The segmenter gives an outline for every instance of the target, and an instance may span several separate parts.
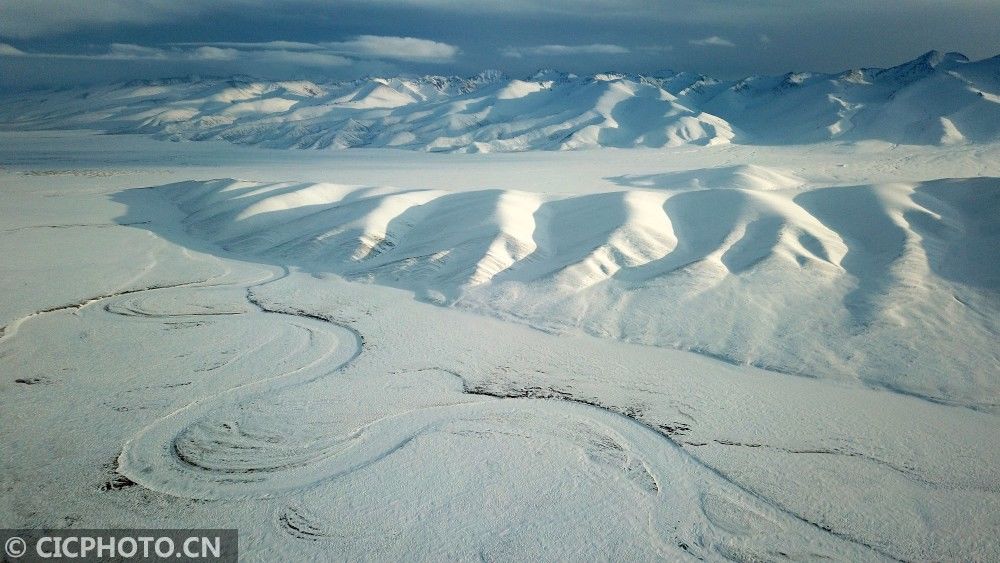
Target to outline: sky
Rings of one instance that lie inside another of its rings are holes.
[[[930,50],[959,51],[976,60],[1000,54],[1000,0],[338,0],[0,0],[0,90],[12,90],[174,76],[246,74],[266,78],[350,79],[370,75],[420,74],[473,75],[485,69],[498,69],[517,77],[545,67],[583,74],[610,70],[652,73],[668,69],[693,71],[728,79],[793,71],[835,72],[852,68],[894,66]]]

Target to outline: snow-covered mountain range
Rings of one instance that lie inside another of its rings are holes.
[[[534,150],[569,150],[596,147],[661,147],[726,144],[796,144],[838,140],[878,140],[903,144],[945,144],[1000,141],[1000,55],[973,63],[961,54],[932,51],[897,67],[856,69],[837,74],[791,73],[780,76],[752,76],[736,81],[722,81],[696,73],[668,71],[651,75],[604,73],[586,77],[545,70],[523,79],[513,79],[493,70],[468,78],[432,76],[359,79],[346,82],[270,81],[247,78],[205,79],[195,78],[129,82],[106,86],[22,94],[5,100],[0,108],[0,127],[7,129],[91,128],[121,133],[145,133],[169,140],[219,139],[274,148],[333,149],[356,147],[389,147],[426,151],[471,152],[504,152]]]

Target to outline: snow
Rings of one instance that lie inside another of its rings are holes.
[[[312,184],[250,184],[240,181],[184,182],[160,188],[187,216],[182,220],[190,231],[224,249],[267,261],[410,290],[423,299],[528,323],[557,333],[577,330],[618,339],[706,352],[734,363],[756,365],[812,377],[858,381],[996,413],[1000,386],[993,376],[1000,368],[992,348],[996,327],[994,292],[1000,269],[989,259],[997,240],[983,215],[1000,211],[1000,194],[992,180],[973,179],[816,188],[795,185],[801,181],[757,165],[706,173],[705,182],[658,192],[635,190],[563,196],[494,189],[455,192]],[[940,354],[941,343],[960,339],[969,349],[961,356]],[[733,186],[712,187],[728,174],[737,180]],[[731,309],[733,302],[743,302],[736,315]],[[677,318],[702,318],[679,324]],[[983,233],[970,241],[967,232]]]
[[[892,133],[934,142],[897,146],[875,136],[795,145],[713,143],[731,123],[701,105],[732,94],[729,85],[691,74],[654,79],[608,73],[597,80],[550,73],[516,83],[493,72],[475,79],[379,83],[416,100],[394,108],[336,109],[331,101],[367,85],[178,81],[95,89],[83,108],[71,94],[13,106],[23,121],[4,120],[5,128],[114,125],[130,132],[128,100],[156,94],[168,101],[140,110],[154,138],[172,115],[198,143],[167,143],[142,135],[106,135],[84,130],[0,131],[0,411],[3,419],[0,519],[14,527],[237,527],[244,559],[597,559],[677,559],[994,560],[1000,557],[1000,370],[997,348],[1000,143],[990,142],[989,113],[977,127],[960,115],[994,103],[977,95],[920,102],[918,92],[961,92],[952,71],[985,87],[983,65],[942,54],[890,74],[914,94],[897,93],[898,108],[947,108],[947,115],[897,122]],[[400,124],[392,139],[403,148],[469,149],[499,154],[430,154],[417,150],[298,151],[236,146],[238,139],[296,139],[295,147],[350,146],[358,139],[390,139],[364,128],[324,130],[257,115],[282,100],[297,100],[291,111],[373,111]],[[830,77],[799,74],[751,81],[754,94],[775,99],[812,88],[829,93]],[[844,102],[855,112],[843,134],[858,134],[866,112],[890,75],[862,69],[850,83],[880,89]],[[663,150],[530,151],[536,148],[667,146],[675,139],[692,139]],[[201,128],[231,107],[260,103],[259,109]],[[754,130],[741,125],[729,129],[740,143]],[[554,146],[542,139],[571,128]]]
[[[494,71],[467,78],[437,76],[370,78],[343,83],[273,82],[249,78],[176,80],[136,83],[8,97],[0,105],[0,123],[17,130],[76,127],[109,129],[118,132],[140,132],[171,140],[219,140],[277,148],[343,149],[349,147],[394,147],[420,151],[489,152],[647,147],[710,146],[734,143],[760,145],[816,143],[833,140],[938,145],[1000,141],[1000,58],[972,62],[960,54],[932,52],[889,69],[858,69],[832,74],[793,72],[778,76],[755,76],[736,81],[722,81],[696,74],[664,72],[658,77],[609,72],[585,77],[543,70],[526,79],[512,79]]]

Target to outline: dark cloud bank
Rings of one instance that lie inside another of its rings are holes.
[[[930,49],[962,52],[974,60],[1000,53],[996,22],[1000,20],[1000,4],[993,1],[955,0],[949,1],[907,0],[822,2],[809,0],[640,0],[536,1],[522,0],[463,2],[444,0],[384,0],[326,2],[317,0],[188,0],[104,0],[96,3],[73,0],[0,0],[0,88],[7,90],[192,74],[211,75],[248,74],[269,78],[351,78],[372,74],[473,74],[485,68],[497,68],[515,76],[543,67],[581,73],[602,71],[653,72],[664,69],[691,70],[726,78],[792,70],[837,71],[849,68],[895,65]]]

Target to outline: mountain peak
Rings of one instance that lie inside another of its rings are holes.
[[[474,77],[471,79],[482,83],[489,83],[502,81],[510,78],[503,71],[496,69],[485,69]]]
[[[963,54],[956,52],[943,53],[936,50],[931,50],[912,60],[897,66],[882,70],[877,73],[878,77],[894,81],[904,85],[914,82],[932,74],[939,68],[945,70],[951,68],[956,64],[968,62],[968,58]]]
[[[964,54],[957,52],[949,52],[945,53],[935,50],[930,50],[911,62],[918,62],[923,63],[933,68],[936,68],[943,65],[946,66],[958,62],[968,62],[969,60]]]
[[[567,73],[550,68],[543,68],[539,69],[528,77],[528,81],[534,81],[553,80],[558,81],[567,79],[570,75]]]

